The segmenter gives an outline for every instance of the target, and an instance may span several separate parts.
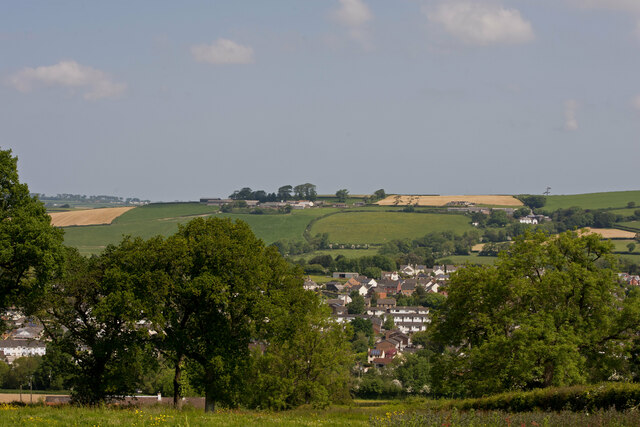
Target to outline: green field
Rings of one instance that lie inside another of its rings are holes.
[[[335,259],[337,256],[341,255],[347,258],[352,258],[377,255],[380,247],[370,247],[366,249],[341,249],[319,250],[305,254],[291,256],[291,258],[296,259],[303,259],[308,260],[316,256],[323,255],[331,255]]]
[[[459,233],[473,229],[469,222],[469,218],[462,215],[391,212],[345,212],[319,219],[311,229],[311,234],[322,233],[329,233],[329,240],[334,243],[364,244],[379,244],[396,239],[415,238],[423,236],[431,232],[448,230]]]
[[[636,251],[640,250],[640,243],[630,239],[623,240],[619,240],[615,239],[617,240],[611,240],[614,246],[614,251],[619,252],[627,252],[628,250],[627,245],[630,243],[635,243],[637,248]]]
[[[467,263],[485,265],[490,265],[495,263],[498,259],[498,257],[480,256],[476,253],[473,253],[469,255],[454,255],[448,256],[437,261],[436,264],[441,264],[443,260],[450,260],[453,264],[457,265],[461,265]]]
[[[567,208],[577,206],[586,209],[621,208],[625,208],[628,202],[634,202],[640,207],[640,191],[619,191],[617,192],[591,193],[571,195],[558,195],[548,196],[546,204],[543,209],[548,211],[552,211],[561,208]]]
[[[168,236],[176,232],[178,224],[186,222],[196,217],[213,215],[246,221],[257,236],[261,238],[268,244],[280,239],[290,239],[299,240],[303,239],[303,232],[310,221],[315,217],[337,211],[333,209],[317,209],[295,210],[290,214],[284,215],[279,214],[275,215],[231,214],[217,213],[219,208],[195,203],[168,203],[166,204],[153,204],[133,209],[120,216],[110,225],[71,227],[65,227],[65,244],[79,248],[81,253],[87,255],[101,252],[107,244],[114,244],[120,241],[123,235],[148,238],[158,235]]]
[[[626,216],[633,216],[635,211],[640,209],[640,207],[636,207],[632,208],[616,209],[608,211],[614,214]]]
[[[639,233],[640,231],[640,221],[631,221],[627,222],[623,222],[617,223],[615,224],[618,225],[628,227],[637,230]]]

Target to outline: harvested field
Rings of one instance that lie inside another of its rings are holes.
[[[635,237],[635,233],[623,230],[615,229],[588,228],[586,228],[588,232],[600,234],[603,238],[614,239],[632,239]]]
[[[116,218],[126,212],[134,208],[135,207],[117,207],[115,208],[106,208],[82,210],[50,213],[52,225],[58,227],[89,225],[95,225],[110,224]]]
[[[475,204],[484,205],[513,206],[523,206],[522,202],[512,196],[506,195],[462,195],[432,196],[406,195],[402,196],[398,195],[392,195],[376,203],[382,206],[406,205],[429,206],[444,206],[451,202],[467,202]]]
[[[471,249],[471,252],[481,252],[484,247],[485,243],[479,243],[474,245],[473,245]]]

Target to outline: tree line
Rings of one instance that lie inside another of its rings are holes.
[[[236,190],[228,197],[234,200],[257,200],[262,203],[269,202],[296,200],[304,200],[315,201],[317,197],[316,185],[309,183],[306,183],[294,186],[289,185],[281,186],[276,192],[268,193],[263,190],[257,190],[255,191],[248,187],[245,187],[239,190]]]

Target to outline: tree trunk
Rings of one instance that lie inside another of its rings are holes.
[[[209,390],[207,390],[205,396],[205,412],[214,412],[215,410],[215,401]]]
[[[175,367],[175,372],[173,382],[173,388],[174,386],[173,395],[173,404],[177,409],[178,405],[180,396],[180,390],[181,368],[181,364],[183,359],[183,355],[178,355],[177,361]]]
[[[551,386],[553,382],[554,374],[554,369],[555,367],[553,362],[552,361],[548,361],[545,365],[544,376],[544,386],[547,387]]]

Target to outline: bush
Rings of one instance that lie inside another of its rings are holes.
[[[453,400],[441,402],[441,409],[449,409],[456,408],[462,410],[499,410],[511,412],[525,412],[538,410],[543,411],[560,411],[564,410],[579,411],[591,411],[614,408],[618,410],[628,410],[640,405],[640,384],[630,383],[604,383],[595,385],[562,387],[553,387],[535,390],[503,393],[486,397],[471,399]]]

